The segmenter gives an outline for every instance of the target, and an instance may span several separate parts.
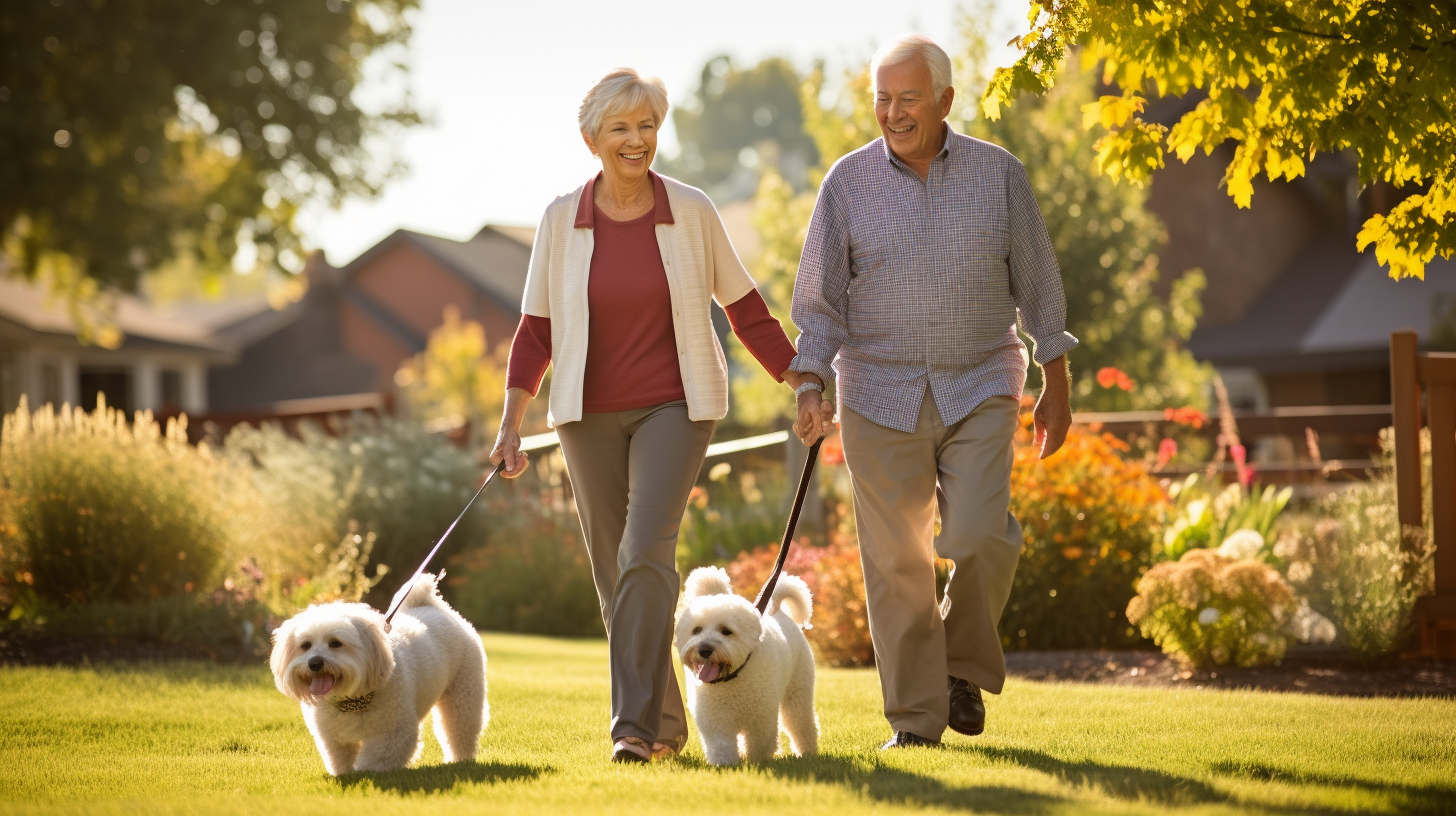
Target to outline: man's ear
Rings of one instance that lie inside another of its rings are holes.
[[[942,91],[941,100],[942,109],[941,118],[944,119],[948,117],[952,109],[955,94],[955,90],[953,86],[948,86]]]

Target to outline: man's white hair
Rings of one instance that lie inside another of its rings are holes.
[[[634,110],[644,102],[648,103],[658,126],[663,124],[669,105],[665,85],[659,78],[642,76],[632,68],[618,68],[597,81],[587,93],[580,106],[578,120],[582,134],[595,139],[599,133],[603,120],[610,116]]]
[[[905,34],[881,47],[872,58],[870,67],[871,77],[875,77],[879,68],[884,65],[896,65],[917,57],[923,59],[930,71],[932,84],[932,95],[938,99],[946,87],[952,86],[952,63],[946,52],[938,45],[927,37],[917,34]]]

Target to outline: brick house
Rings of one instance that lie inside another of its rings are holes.
[[[218,341],[236,350],[235,363],[213,367],[207,375],[212,409],[219,412],[249,412],[284,401],[393,390],[393,375],[403,362],[424,349],[430,332],[441,324],[446,306],[457,306],[462,318],[482,323],[491,347],[510,340],[519,317],[519,306],[531,250],[518,230],[486,226],[468,241],[458,241],[400,229],[343,267],[331,267],[319,252],[307,264],[308,291],[303,299],[278,312],[262,307],[213,325]]]

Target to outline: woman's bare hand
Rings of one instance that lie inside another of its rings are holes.
[[[494,447],[490,456],[490,461],[492,465],[506,464],[500,473],[507,478],[515,478],[521,475],[526,469],[528,465],[528,456],[526,452],[520,450],[521,440],[518,432],[503,426],[500,430]]]

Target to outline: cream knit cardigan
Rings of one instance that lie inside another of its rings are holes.
[[[654,226],[669,286],[680,369],[690,420],[717,420],[726,416],[728,405],[728,379],[725,357],[711,323],[710,298],[725,306],[747,295],[756,286],[734,251],[717,210],[703,191],[662,176],[674,223]],[[594,229],[573,226],[585,185],[549,204],[536,233],[523,300],[522,313],[551,319],[553,377],[550,388],[548,420],[552,426],[581,419],[589,321],[587,285],[594,244]]]

